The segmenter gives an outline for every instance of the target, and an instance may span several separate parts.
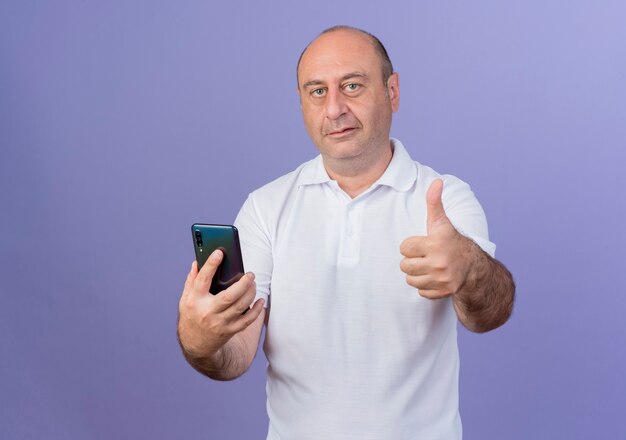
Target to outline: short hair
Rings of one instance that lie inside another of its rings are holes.
[[[393,67],[387,51],[381,41],[374,35],[364,30],[354,27],[346,25],[337,25],[326,29],[319,34],[316,39],[322,35],[340,30],[349,30],[358,32],[368,37],[372,43],[376,52],[381,60],[383,84],[387,85],[389,77],[393,74]],[[299,57],[296,70],[297,78],[298,80],[298,72],[301,61],[306,51],[312,42],[310,42],[303,50]]]

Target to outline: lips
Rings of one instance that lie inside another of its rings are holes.
[[[336,129],[327,133],[328,136],[338,137],[344,135],[346,135],[352,132],[357,128],[354,127],[342,127],[344,128]]]

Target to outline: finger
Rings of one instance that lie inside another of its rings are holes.
[[[216,249],[211,254],[203,266],[199,271],[194,281],[194,288],[191,290],[199,294],[208,294],[211,283],[219,265],[223,259],[223,253],[220,249]]]
[[[193,286],[193,282],[197,275],[197,262],[194,260],[192,263],[190,270],[187,276],[185,281],[183,293],[189,292]]]
[[[434,300],[443,298],[447,296],[449,296],[449,294],[444,293],[441,291],[433,289],[418,289],[419,294],[423,297],[429,299]]]
[[[255,322],[264,309],[265,299],[260,298],[251,307],[246,314],[240,316],[238,320],[234,323],[233,328],[234,332],[239,332],[250,326],[251,324]]]
[[[407,282],[417,288],[423,290],[435,290],[446,293],[452,293],[450,288],[450,284],[446,282],[441,280],[439,274],[430,273],[423,275],[407,275]]]
[[[405,274],[414,276],[425,275],[429,273],[432,269],[430,264],[427,258],[421,257],[417,258],[405,258],[401,261],[400,266],[401,269]]]
[[[255,287],[254,280],[255,276],[252,272],[248,272],[235,283],[226,289],[217,294],[215,297],[214,311],[220,313],[227,309],[242,298],[251,286]],[[240,313],[244,311],[241,309]]]
[[[256,296],[257,291],[255,282],[253,282],[243,295],[235,302],[227,310],[233,314],[233,317],[237,318],[244,313],[248,312],[248,310],[252,304]]]
[[[400,253],[404,256],[409,258],[413,258],[422,257],[426,256],[427,242],[428,242],[427,237],[418,236],[414,236],[406,239],[401,243],[400,249]]]
[[[434,289],[437,287],[431,275],[407,275],[406,280],[407,284],[421,290],[423,289],[427,290]]]
[[[430,274],[426,275],[419,275],[417,276],[407,275],[406,279],[406,283],[418,289],[420,295],[432,299],[443,298],[452,295],[453,291],[449,289],[447,284],[437,280],[438,279]]]
[[[426,198],[427,204],[427,234],[431,234],[434,225],[443,219],[447,219],[443,205],[442,200],[443,184],[443,180],[439,179],[435,179],[431,184],[427,192]]]

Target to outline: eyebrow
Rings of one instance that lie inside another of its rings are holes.
[[[355,72],[351,72],[345,75],[341,78],[341,82],[349,79],[357,78],[368,79],[368,77],[366,74],[356,71]],[[324,84],[324,82],[320,80],[310,80],[312,81],[308,81],[302,85],[302,88],[305,89],[314,86],[316,86]]]

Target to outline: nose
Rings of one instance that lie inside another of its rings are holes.
[[[334,89],[335,90],[329,89],[327,93],[326,108],[326,117],[331,120],[335,120],[339,118],[348,112],[346,97],[342,94],[340,90]]]

